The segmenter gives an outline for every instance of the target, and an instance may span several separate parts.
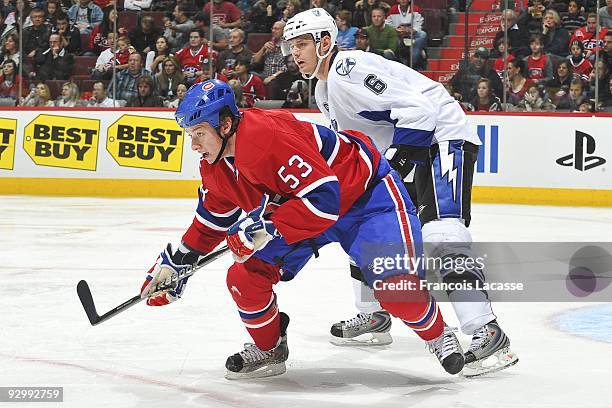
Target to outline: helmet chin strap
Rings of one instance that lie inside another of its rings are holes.
[[[307,80],[310,80],[314,78],[317,74],[324,59],[330,54],[333,49],[334,48],[330,46],[330,48],[326,54],[324,55],[320,55],[319,52],[321,45],[321,41],[318,41],[316,45],[316,53],[318,61],[316,66],[314,72],[310,75],[302,73],[302,77]]]
[[[229,135],[224,137],[221,135],[219,131],[217,131],[218,136],[222,139],[222,144],[217,155],[215,159],[212,163],[213,165],[218,163],[222,156],[226,148],[229,139]]]

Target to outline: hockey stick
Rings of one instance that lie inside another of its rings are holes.
[[[140,294],[135,296],[102,315],[98,315],[89,286],[85,280],[81,280],[77,285],[77,292],[80,300],[90,322],[94,326],[107,320],[139,303],[147,297]],[[182,279],[193,275],[196,271],[224,255],[229,249],[226,245],[219,249],[206,255],[195,265],[187,269],[180,274],[173,277],[173,281]],[[171,287],[170,282],[167,281],[162,283],[155,288],[156,291]]]

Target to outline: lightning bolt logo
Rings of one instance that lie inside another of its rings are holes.
[[[456,200],[457,174],[458,172],[455,166],[455,153],[451,151],[449,153],[449,143],[439,144],[440,148],[440,157],[441,177],[447,176],[448,183],[451,184],[452,182],[452,187],[453,201],[457,201]]]

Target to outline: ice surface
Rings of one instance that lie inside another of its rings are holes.
[[[517,366],[491,376],[470,380],[446,375],[420,340],[404,326],[396,323],[393,328],[394,344],[381,348],[340,348],[327,343],[330,323],[354,315],[351,285],[344,255],[333,245],[322,250],[320,258],[310,263],[294,281],[277,285],[280,308],[290,314],[288,372],[280,377],[242,382],[223,379],[225,358],[239,350],[248,338],[225,286],[224,273],[230,262],[229,255],[193,277],[182,300],[166,308],[150,308],[140,305],[96,327],[90,326],[76,295],[76,283],[83,278],[89,282],[100,313],[137,294],[147,269],[168,241],[177,242],[191,220],[195,203],[191,200],[169,200],[18,197],[1,196],[0,201],[0,386],[64,386],[64,402],[45,406],[78,407],[270,407],[461,407],[532,407],[612,407],[609,391],[612,344],[579,337],[558,329],[554,321],[562,312],[593,304],[567,303],[498,304],[493,307],[521,360]],[[498,205],[474,205],[472,233],[477,241],[609,241],[612,235],[612,212],[608,209],[539,207]],[[441,305],[450,324],[457,323],[448,304]],[[470,339],[461,335],[465,347]]]

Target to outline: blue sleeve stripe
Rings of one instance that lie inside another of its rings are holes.
[[[362,116],[362,117],[371,121],[375,121],[377,122],[382,121],[390,123],[395,126],[399,120],[390,118],[391,110],[387,110],[385,111],[364,111],[358,112],[358,115]]]
[[[392,144],[398,144],[415,146],[424,147],[430,147],[434,135],[435,129],[430,131],[425,130],[396,127],[394,131],[393,140]]]
[[[207,210],[204,206],[205,197],[207,190],[200,189],[198,204],[196,211],[196,219],[204,225],[215,230],[224,231],[239,219],[242,213],[241,209],[237,207],[225,213],[217,213]]]
[[[319,149],[321,154],[328,164],[331,164],[329,160],[335,158],[335,153],[337,153],[339,145],[338,140],[336,133],[332,130],[326,127],[319,125],[314,125],[313,128],[318,145],[320,143]]]
[[[303,202],[310,211],[319,217],[336,221],[338,217],[340,209],[340,187],[337,179],[328,181],[318,186],[314,189],[301,196]]]

